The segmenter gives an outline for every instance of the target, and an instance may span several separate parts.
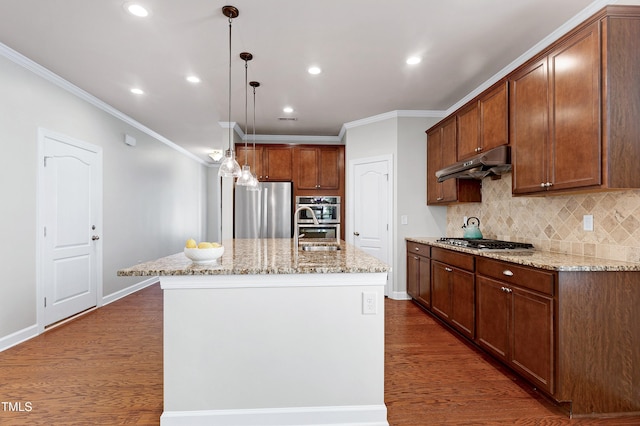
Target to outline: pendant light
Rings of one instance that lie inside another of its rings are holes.
[[[248,163],[247,142],[248,132],[248,117],[247,113],[248,109],[248,61],[252,60],[253,57],[251,53],[245,52],[240,53],[240,58],[245,61],[245,129],[244,133],[245,145],[245,162],[242,167],[240,177],[237,179],[236,184],[242,186],[246,186],[250,185],[253,176],[252,176],[249,164]]]
[[[255,103],[256,95],[256,88],[260,86],[260,83],[256,81],[252,81],[248,84],[251,85],[253,89],[253,160],[254,168],[256,165],[256,157],[255,140],[256,128],[255,124],[256,110],[256,101]],[[248,189],[252,191],[259,191],[260,187],[259,182],[257,177],[254,172],[251,176],[251,181],[248,185]]]
[[[237,8],[233,6],[222,6],[222,12],[224,16],[228,17],[229,27],[229,88],[228,111],[228,138],[228,149],[218,171],[218,176],[223,177],[239,177],[241,173],[241,170],[239,165],[235,158],[235,153],[233,149],[232,142],[231,109],[231,63],[232,47],[231,43],[232,27],[232,20],[238,16],[239,12]]]

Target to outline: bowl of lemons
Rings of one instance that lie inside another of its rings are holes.
[[[197,243],[192,239],[188,239],[184,249],[185,256],[190,259],[193,263],[200,264],[213,263],[224,254],[224,248],[221,244],[214,242],[203,242]]]

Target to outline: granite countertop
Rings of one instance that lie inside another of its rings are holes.
[[[527,251],[506,251],[500,252],[472,249],[440,243],[438,243],[436,237],[405,237],[407,241],[425,244],[433,246],[471,254],[538,268],[557,271],[583,271],[587,272],[600,271],[640,271],[640,263],[628,262],[573,255],[552,252],[535,250]]]
[[[156,276],[201,275],[242,275],[265,274],[315,274],[338,273],[369,273],[388,272],[390,267],[374,257],[343,241],[340,242],[340,250],[332,251],[311,251],[293,250],[293,239],[235,239],[222,242],[225,249],[223,256],[215,262],[207,264],[196,264],[186,257],[182,252],[155,260],[146,262],[117,271],[117,276]],[[309,241],[309,243],[319,244],[323,241]]]

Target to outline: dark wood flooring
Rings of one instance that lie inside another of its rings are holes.
[[[0,425],[158,425],[162,409],[162,293],[158,285],[154,285],[90,313],[17,346],[0,353]],[[570,420],[560,409],[543,398],[513,374],[450,332],[411,302],[386,300],[386,322],[385,401],[388,408],[388,420],[392,426],[409,425],[640,425],[640,417],[599,420],[589,419]]]

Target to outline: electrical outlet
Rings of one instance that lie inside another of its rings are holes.
[[[377,294],[374,292],[362,292],[362,314],[377,314]]]
[[[594,222],[593,215],[584,215],[583,218],[583,229],[586,231],[593,231],[594,229]]]

